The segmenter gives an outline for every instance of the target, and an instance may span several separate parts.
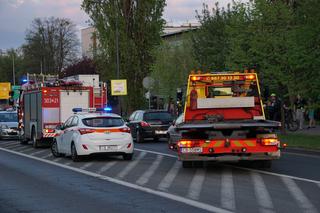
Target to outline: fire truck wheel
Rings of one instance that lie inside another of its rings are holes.
[[[191,161],[182,161],[182,167],[185,168],[192,168],[193,164],[193,162]]]
[[[141,143],[144,142],[144,139],[139,130],[137,130],[136,135],[136,141],[137,143]]]
[[[54,157],[61,157],[61,155],[58,151],[58,147],[57,142],[58,141],[54,140],[51,146],[51,151]]]
[[[38,140],[36,138],[36,133],[34,127],[32,129],[31,138],[32,142],[32,146],[35,148],[38,148],[39,146]]]
[[[71,159],[75,162],[80,162],[81,161],[81,157],[77,154],[77,151],[75,146],[74,143],[72,143],[71,148]]]

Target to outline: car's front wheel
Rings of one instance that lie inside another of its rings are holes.
[[[61,157],[61,154],[59,153],[58,148],[57,142],[58,141],[54,140],[51,146],[51,151],[53,156],[56,157]]]
[[[78,162],[81,161],[81,157],[77,154],[77,151],[75,146],[74,143],[72,143],[71,148],[71,158],[74,162]]]
[[[141,131],[137,130],[136,135],[136,141],[137,143],[141,143],[145,141],[144,140],[143,135],[139,132]]]

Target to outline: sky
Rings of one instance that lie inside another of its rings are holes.
[[[31,24],[33,19],[40,17],[51,17],[51,16],[71,19],[76,25],[78,30],[88,26],[88,22],[89,18],[85,12],[80,7],[82,0],[0,0],[0,49],[4,50],[11,48],[17,48],[23,44],[26,30]],[[233,0],[167,0],[167,5],[164,12],[164,17],[168,24],[173,25],[180,25],[189,22],[193,23],[196,22],[195,15],[196,15],[195,10],[201,11],[204,2],[211,7],[218,1],[220,6],[225,6]]]

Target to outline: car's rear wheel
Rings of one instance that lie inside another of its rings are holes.
[[[54,157],[61,157],[61,155],[58,150],[57,140],[56,142],[55,138],[51,146],[51,151]]]
[[[71,148],[71,158],[74,162],[78,162],[81,161],[81,157],[77,154],[77,151],[75,146],[74,143],[72,143]]]
[[[137,143],[141,143],[145,141],[144,140],[143,135],[139,132],[141,131],[137,130],[136,135],[136,141]]]
[[[131,154],[123,154],[123,159],[126,160],[132,160],[133,156],[133,153],[129,153]]]

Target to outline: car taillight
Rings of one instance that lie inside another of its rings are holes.
[[[268,146],[275,145],[279,145],[279,140],[276,138],[262,138],[261,140],[261,144],[264,145]]]
[[[140,124],[142,127],[146,127],[150,126],[147,122],[143,121],[141,121]]]
[[[86,134],[93,133],[96,131],[93,129],[81,128],[83,129],[79,129],[80,134],[82,135]]]
[[[189,148],[193,146],[194,145],[193,141],[189,140],[180,140],[178,143],[178,147],[185,147]]]
[[[119,132],[131,133],[131,131],[129,127],[126,127],[118,129],[121,131]]]

